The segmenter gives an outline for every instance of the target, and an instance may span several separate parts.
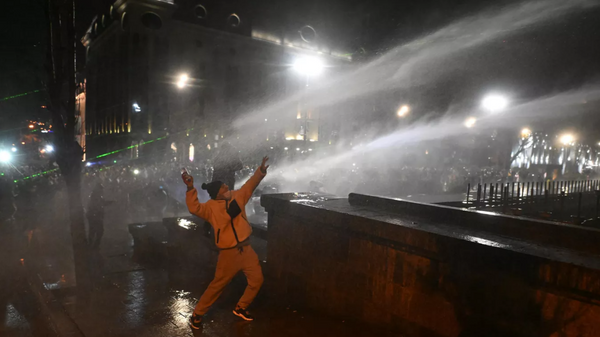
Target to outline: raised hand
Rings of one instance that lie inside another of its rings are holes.
[[[260,168],[261,172],[264,174],[266,174],[268,169],[270,165],[266,165],[266,163],[269,159],[268,155],[267,157],[266,155],[264,158],[263,156],[262,162]]]
[[[188,188],[193,187],[194,182],[193,177],[186,172],[185,172],[183,173],[182,174],[182,178],[184,182]]]

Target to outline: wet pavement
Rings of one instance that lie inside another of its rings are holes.
[[[0,221],[0,336],[7,337],[17,336],[22,337],[44,336],[53,337],[54,335],[50,330],[46,317],[42,313],[36,297],[28,284],[26,270],[20,261],[23,257],[26,238],[13,221],[7,222]]]
[[[189,282],[171,281],[172,270],[138,268],[128,270],[107,272],[97,284],[89,300],[83,300],[67,289],[55,292],[75,322],[86,336],[260,336],[357,336],[395,336],[374,329],[368,326],[322,316],[302,310],[272,304],[268,297],[268,286],[267,284],[251,308],[256,320],[252,322],[246,322],[230,313],[245,287],[245,281],[240,274],[228,287],[206,316],[201,330],[191,330],[187,321],[199,297],[212,278],[211,270],[199,270],[197,274],[190,276]],[[119,259],[128,259],[123,256]]]
[[[94,288],[89,294],[81,294],[76,291],[72,261],[72,254],[66,209],[60,207],[65,204],[58,198],[48,202],[55,202],[56,208],[37,225],[28,243],[28,255],[36,257],[40,277],[68,315],[85,336],[261,336],[326,336],[330,337],[397,336],[397,334],[380,331],[370,326],[323,316],[283,305],[279,298],[277,306],[269,297],[269,285],[267,281],[250,310],[257,319],[253,322],[246,322],[230,313],[245,288],[245,280],[242,274],[236,277],[206,316],[202,330],[193,330],[187,325],[187,320],[201,294],[211,281],[214,271],[209,267],[190,272],[176,269],[168,264],[150,261],[139,262],[134,253],[127,225],[131,220],[126,214],[127,210],[118,202],[108,211],[105,221],[105,235],[99,254],[95,254],[92,264],[94,268]],[[44,317],[31,299],[29,303],[7,301],[0,312],[0,336],[43,336],[54,337]]]
[[[0,336],[5,337],[58,337],[50,328],[46,318],[39,309],[36,301],[32,293],[26,289],[22,290],[12,294],[9,298],[4,297],[0,302]]]

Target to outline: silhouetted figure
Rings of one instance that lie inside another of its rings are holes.
[[[99,181],[95,186],[91,194],[86,214],[87,216],[89,227],[89,233],[88,238],[90,247],[95,249],[99,248],[104,232],[104,207],[111,202],[104,201],[104,187]]]
[[[14,217],[17,210],[15,202],[15,196],[13,184],[11,184],[5,176],[0,176],[0,223],[6,220],[14,220]]]
[[[8,311],[12,307],[29,322],[31,330],[38,330],[34,318],[37,308],[31,306],[31,292],[28,288],[27,278],[24,270],[23,263],[29,262],[26,255],[27,238],[21,226],[15,221],[6,222],[0,221],[0,317],[3,321],[0,324],[0,335],[4,337],[7,332],[8,336],[12,336],[10,329],[4,331],[7,327],[4,323],[9,321],[11,316],[16,316]],[[34,336],[42,336],[41,331],[38,331]]]
[[[232,145],[227,142],[223,142],[220,150],[214,161],[214,169],[212,181],[220,181],[228,185],[231,189],[235,189],[235,172],[242,169],[243,165],[238,152]]]

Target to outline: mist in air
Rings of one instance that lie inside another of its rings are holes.
[[[326,74],[312,81],[306,92],[293,95],[247,112],[234,123],[237,135],[243,136],[267,131],[264,121],[268,119],[272,121],[283,111],[296,111],[299,100],[325,114],[330,107],[362,99],[368,99],[378,94],[398,90],[408,91],[435,83],[469,65],[465,60],[470,54],[487,47],[487,43],[531,29],[576,12],[600,5],[596,0],[559,1],[561,0],[527,2],[502,8],[493,8],[459,20],[427,35],[393,48],[378,58],[350,71],[341,69],[336,75]],[[600,97],[600,85],[590,85],[579,89],[557,93],[525,101],[513,100],[502,114],[495,115],[483,113],[479,105],[480,96],[474,97],[471,103],[456,102],[446,111],[420,111],[421,116],[407,125],[383,134],[377,127],[365,125],[359,132],[367,137],[361,145],[342,138],[339,144],[324,153],[294,162],[280,162],[273,168],[270,179],[278,181],[282,191],[305,190],[310,183],[330,193],[342,195],[354,189],[393,195],[393,191],[383,192],[374,186],[369,189],[352,182],[353,178],[337,179],[347,171],[355,173],[371,169],[382,177],[394,173],[385,171],[387,167],[396,166],[399,170],[411,159],[403,154],[415,150],[429,152],[428,148],[433,141],[444,141],[446,149],[464,142],[465,135],[483,132],[497,128],[513,128],[542,119],[564,118],[565,111],[575,114],[585,111],[585,103],[597,101]],[[351,107],[344,114],[350,119],[356,115],[368,115],[371,111],[359,111]],[[438,163],[444,165],[444,156],[449,156],[452,151],[437,151]],[[476,126],[472,128],[465,127],[465,120],[469,117],[477,118]],[[241,150],[249,149],[253,146],[241,144]],[[400,96],[397,103],[403,102]]]
[[[311,107],[320,108],[381,91],[388,91],[395,88],[407,88],[419,86],[436,81],[453,69],[453,60],[459,59],[473,48],[481,47],[494,39],[505,36],[576,11],[600,5],[596,0],[576,0],[570,1],[550,0],[529,2],[498,10],[491,10],[478,15],[465,18],[440,29],[428,35],[392,49],[380,57],[346,74],[332,77],[324,76],[317,81],[312,81],[306,98],[304,93],[299,93],[247,113],[234,122],[236,127],[241,133],[251,127],[260,127],[264,118],[274,118],[282,111],[295,110],[299,99],[308,100]]]

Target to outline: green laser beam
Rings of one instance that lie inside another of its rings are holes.
[[[122,149],[113,151],[103,154],[99,155],[91,159],[95,159],[103,157],[123,151],[134,148],[138,146],[143,145],[164,139],[170,136],[164,136],[155,139],[144,142],[142,144],[132,145]],[[13,183],[17,183],[19,181],[26,180],[43,175],[59,170],[58,168],[50,170],[28,176],[21,179],[15,179]],[[193,128],[188,129],[184,130],[174,133],[178,134],[185,131],[188,132],[193,130]],[[100,171],[104,170],[101,167]]]
[[[157,141],[167,138],[167,136],[163,136],[165,137],[160,137],[156,139],[151,140],[141,143],[143,144],[132,145],[125,148],[113,151],[99,155],[91,159],[96,159],[104,157],[120,152],[127,150],[143,145]]]
[[[132,145],[122,149],[116,150],[99,155],[90,159],[96,159],[104,157],[120,152],[127,150],[143,145],[147,144],[164,139],[170,136],[170,135],[162,137],[161,137],[151,140],[141,143],[143,144]],[[179,131],[173,134],[174,135],[184,132],[194,131],[194,128],[189,128],[191,129],[187,129]]]
[[[16,183],[19,181],[21,181],[31,179],[40,176],[57,171],[58,169],[59,168],[54,168],[56,169],[49,170],[31,175],[20,179],[16,179],[15,178],[14,183]]]
[[[16,98],[24,96],[35,93],[40,92],[39,88],[38,90],[33,91],[19,94],[5,97],[0,99],[0,101],[5,101],[7,100]]]

